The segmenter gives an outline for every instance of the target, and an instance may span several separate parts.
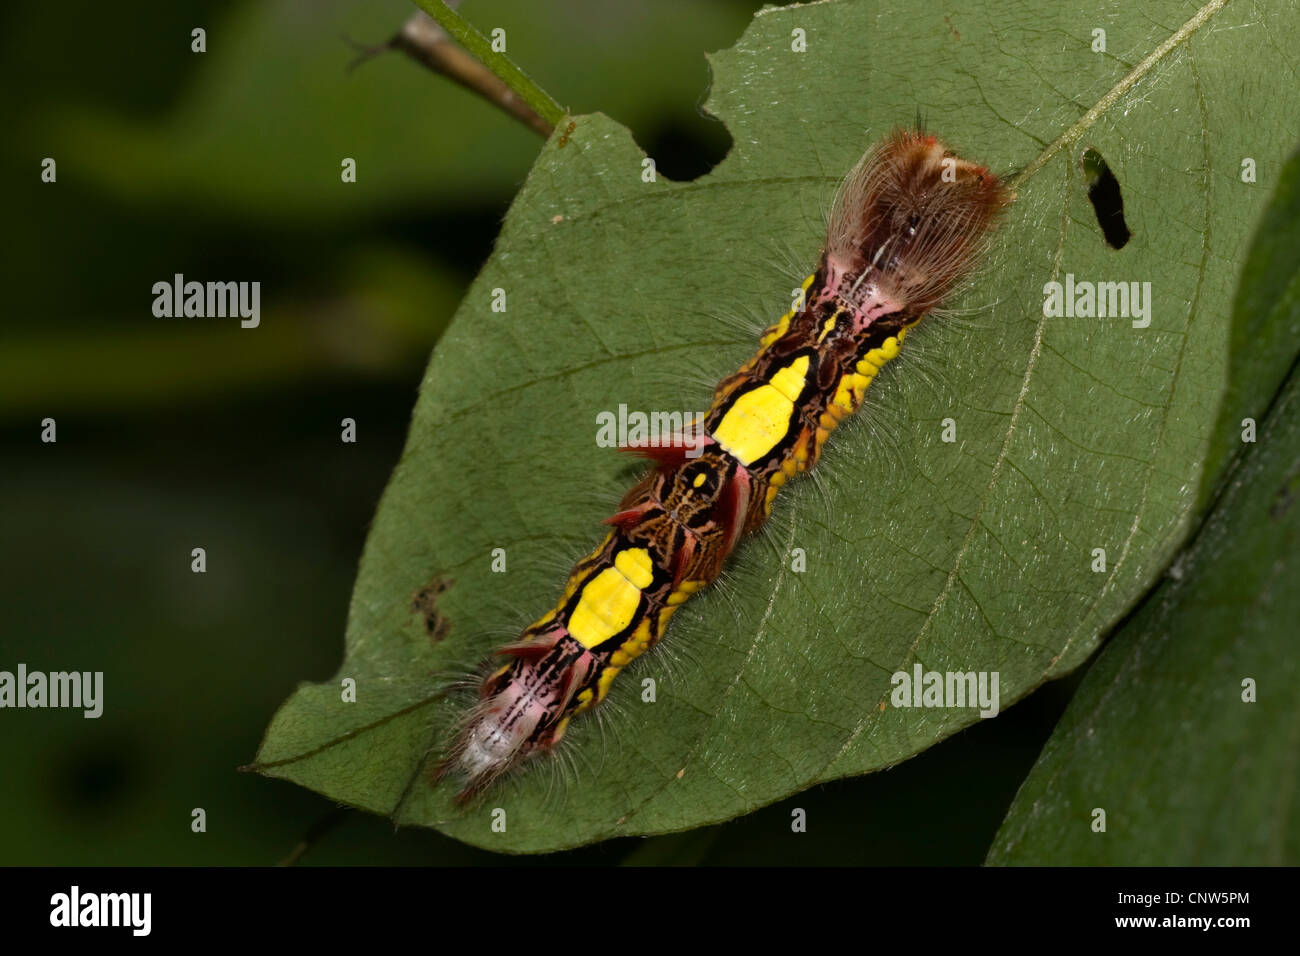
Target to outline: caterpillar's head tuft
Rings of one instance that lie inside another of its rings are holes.
[[[990,226],[1012,198],[1000,180],[986,168],[959,158],[935,137],[901,129],[868,152],[847,178],[836,199],[829,223],[826,253],[827,267],[844,278],[844,287],[891,301],[899,308],[918,315],[934,307],[973,266],[986,245]]]

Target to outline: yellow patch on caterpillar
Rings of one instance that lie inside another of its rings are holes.
[[[764,513],[770,515],[773,502],[777,494],[790,477],[794,476],[798,471],[802,470],[792,458],[782,463],[782,468],[770,477],[764,501]]]
[[[830,435],[838,426],[840,419],[831,414],[827,413],[821,416],[820,422],[814,436],[814,447],[819,455],[823,445]],[[842,413],[843,417],[847,417],[849,413]]]
[[[765,349],[773,342],[779,339],[785,335],[793,318],[794,312],[788,312],[775,324],[766,329],[760,340],[760,349]]]
[[[644,548],[631,548],[620,551],[615,557],[614,566],[632,584],[639,589],[643,589],[649,586],[653,580],[653,568],[651,558],[648,551]]]
[[[878,371],[889,361],[896,357],[900,350],[900,344],[905,335],[905,329],[902,329],[897,337],[892,336],[886,339],[879,348],[871,349],[857,365],[857,371],[861,374],[873,376]]]
[[[580,572],[583,567],[593,564],[603,552],[615,534],[612,530],[606,536],[599,547],[576,565],[574,571],[565,582],[563,593],[555,608],[536,623],[533,627],[539,627],[551,623],[568,603],[575,592],[582,577]]]
[[[748,466],[771,451],[788,432],[794,410],[794,400],[802,391],[807,378],[810,357],[804,355],[777,371],[768,382],[740,396],[715,429],[712,435],[720,446],[744,465]]]
[[[702,588],[705,582],[696,580],[687,580],[681,582],[666,599],[667,607],[674,608],[683,603]]]
[[[613,681],[621,671],[621,667],[608,666],[601,673],[598,679],[597,690],[597,700],[603,701],[608,693]]]
[[[631,636],[611,655],[609,662],[599,676],[595,692],[595,702],[603,701],[607,695],[612,683],[622,669],[648,650],[651,645],[650,623],[648,619],[642,621]],[[666,608],[659,619],[660,626],[671,612]],[[593,692],[589,689],[582,694],[589,695]]]
[[[560,740],[564,735],[570,722],[572,714],[570,714],[561,719],[557,724],[553,733],[550,739],[550,743],[552,746]]]
[[[636,629],[634,633],[611,655],[610,664],[618,668],[625,667],[648,649],[650,644],[650,628],[648,620],[644,620]]]
[[[784,482],[784,475],[777,474],[773,477],[768,486],[763,505],[765,514],[770,515],[773,502],[781,486]]]
[[[774,388],[792,403],[797,401],[803,390],[806,383],[810,360],[806,355],[798,358],[788,366],[782,368],[775,373],[768,384]]]
[[[865,391],[872,381],[872,376],[868,375],[850,373],[845,375],[840,379],[833,400],[833,405],[850,413],[854,412],[861,405]]]
[[[570,618],[568,626],[569,633],[585,647],[590,648],[597,646],[625,629],[632,621],[640,605],[642,596],[641,589],[651,583],[653,577],[648,552],[640,547],[622,550],[614,557],[614,566],[603,570],[585,585]]]
[[[796,311],[792,309],[774,324],[766,329],[760,338],[760,351],[766,349],[771,343],[784,336],[788,331]],[[815,274],[807,277],[801,284],[801,290],[805,295],[815,279]]]

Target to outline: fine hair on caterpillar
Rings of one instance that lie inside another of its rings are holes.
[[[793,283],[796,288],[806,275],[809,256],[806,252],[801,253],[792,241],[786,237],[762,239],[757,241],[758,246],[767,252],[758,259],[768,270]],[[765,326],[770,322],[770,315],[756,316],[755,320]],[[819,223],[821,236],[826,234],[826,222]],[[825,208],[825,216],[829,217],[829,207]],[[755,332],[762,331],[760,326]],[[815,246],[813,252],[815,256]]]
[[[618,504],[603,541],[570,570],[557,603],[496,654],[479,687],[479,697],[460,722],[435,776],[460,780],[459,802],[471,800],[534,755],[551,750],[563,739],[572,720],[602,704],[619,674],[663,638],[671,619],[690,597],[716,583],[730,559],[753,563],[752,547],[736,553],[741,541],[767,527],[778,492],[789,479],[814,469],[831,434],[863,405],[868,388],[901,350],[911,328],[941,303],[972,271],[987,248],[990,227],[1012,198],[995,174],[958,156],[932,135],[899,129],[871,148],[843,181],[829,214],[824,247],[785,315],[763,328],[757,353],[715,386],[698,436],[627,448],[650,464]],[[780,520],[782,535],[762,535],[781,563],[797,534],[789,512]],[[832,511],[826,487],[819,480],[804,493]],[[865,426],[878,432],[884,425],[869,419]],[[726,587],[718,599],[735,602]]]
[[[743,342],[746,348],[752,348],[752,342],[770,323],[771,316],[770,309],[766,315],[753,306],[746,305],[729,308],[712,308],[704,313],[713,323],[736,334],[736,344]],[[716,378],[707,380],[702,388],[707,395],[716,383]]]

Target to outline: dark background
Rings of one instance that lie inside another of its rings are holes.
[[[394,51],[348,71],[353,46],[385,41],[415,9],[401,0],[158,3],[9,3],[0,15],[6,107],[4,273],[7,302],[0,338],[0,669],[105,671],[105,715],[96,721],[62,710],[0,712],[0,864],[267,864],[283,859],[315,827],[305,864],[534,862],[466,848],[431,831],[403,830],[282,782],[241,773],[273,712],[299,681],[329,678],[340,663],[347,602],[368,523],[400,450],[427,355],[491,247],[499,222],[541,143],[509,117]],[[650,840],[624,840],[548,858],[551,862],[978,863],[1074,685],[1057,684],[887,774],[821,787],[722,827]],[[700,110],[710,77],[703,53],[732,45],[760,3],[739,1],[468,0],[461,11],[482,30],[505,26],[512,57],[573,112],[602,111],[625,123],[670,179],[695,179],[726,156],[728,133]],[[153,318],[151,285],[178,272],[199,280],[260,280],[262,327],[241,331],[236,320]],[[791,807],[809,811],[809,833],[790,834]],[[358,183],[339,183],[341,157],[358,159]],[[190,548],[207,548],[207,574],[190,573]],[[359,443],[339,442],[341,418],[357,419]],[[190,52],[190,29],[207,29],[207,53]],[[42,418],[57,419],[57,444],[39,441]],[[39,181],[44,156],[58,161],[57,184]],[[207,833],[190,832],[192,808],[207,810]]]

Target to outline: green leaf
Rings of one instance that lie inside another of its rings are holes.
[[[1244,266],[1234,306],[1229,348],[1230,357],[1228,390],[1223,401],[1206,468],[1207,481],[1203,482],[1203,498],[1217,491],[1222,474],[1241,447],[1240,437],[1245,417],[1261,419],[1277,395],[1279,385],[1293,366],[1300,341],[1300,156],[1294,154],[1274,179],[1273,197],[1262,218]]]
[[[1192,528],[1206,454],[1228,371],[1228,317],[1239,254],[1267,193],[1239,179],[1242,155],[1254,157],[1267,182],[1292,146],[1297,84],[1279,83],[1298,24],[1255,6],[1160,2],[1041,13],[955,15],[938,1],[824,3],[763,10],[733,49],[714,55],[710,109],[728,125],[736,145],[718,169],[694,183],[642,182],[642,156],[624,129],[602,116],[581,116],[548,143],[506,219],[495,250],[434,353],[415,411],[407,447],[376,515],[354,590],[342,676],[358,678],[358,703],[340,703],[338,682],[300,689],[275,716],[258,757],[261,769],[344,801],[502,851],[542,852],[615,836],[671,832],[729,819],[819,782],[892,766],[979,719],[973,709],[906,709],[889,706],[894,671],[999,671],[1003,707],[1086,660],[1110,626],[1141,598]],[[921,110],[927,124],[967,156],[999,170],[1029,169],[982,273],[951,305],[957,315],[928,319],[872,389],[859,421],[831,441],[816,481],[793,482],[764,534],[739,548],[723,581],[682,610],[664,643],[617,681],[603,718],[575,721],[563,748],[580,766],[575,780],[559,776],[563,760],[545,760],[477,806],[459,810],[427,774],[463,701],[443,696],[446,671],[469,667],[555,601],[566,565],[598,543],[600,522],[636,469],[594,441],[598,411],[704,409],[709,392],[682,379],[716,381],[752,354],[756,341],[715,318],[716,311],[776,318],[817,255],[822,212],[865,145]],[[1069,272],[1086,281],[1151,281],[1154,301],[1148,329],[1124,319],[1043,318],[1044,284]],[[1078,165],[1085,145],[1098,150],[1120,181],[1132,240],[1120,251],[1105,246]],[[433,644],[412,599],[435,579],[446,638]],[[491,573],[492,549],[506,549],[508,573]],[[657,681],[657,704],[640,703],[643,679]],[[1092,52],[1092,29],[1106,29],[1109,53]],[[508,312],[490,310],[494,288],[506,289]],[[789,552],[804,548],[808,570],[791,571]],[[490,828],[495,807],[507,810],[506,833]],[[1092,572],[1094,548],[1107,550],[1106,572]],[[957,442],[941,441],[944,419],[955,419]],[[808,52],[792,50],[794,30],[805,31]],[[769,263],[778,256],[796,263],[784,276]]]
[[[1294,865],[1300,861],[1300,803],[1296,788],[1300,743],[1300,700],[1294,691],[1300,672],[1294,649],[1295,623],[1300,617],[1300,374],[1295,363],[1295,343],[1300,340],[1300,249],[1300,157],[1299,153],[1288,163],[1248,259],[1234,310],[1233,340],[1249,330],[1256,351],[1277,351],[1263,361],[1290,366],[1290,377],[1281,395],[1264,394],[1263,382],[1243,383],[1225,403],[1225,418],[1234,419],[1230,443],[1247,451],[1193,545],[1098,657],[1013,803],[987,859],[996,864],[1212,865]],[[1242,444],[1242,416],[1262,401],[1255,444]],[[1091,831],[1096,807],[1105,810],[1105,833]],[[1258,701],[1246,702],[1245,681],[1257,684]]]

